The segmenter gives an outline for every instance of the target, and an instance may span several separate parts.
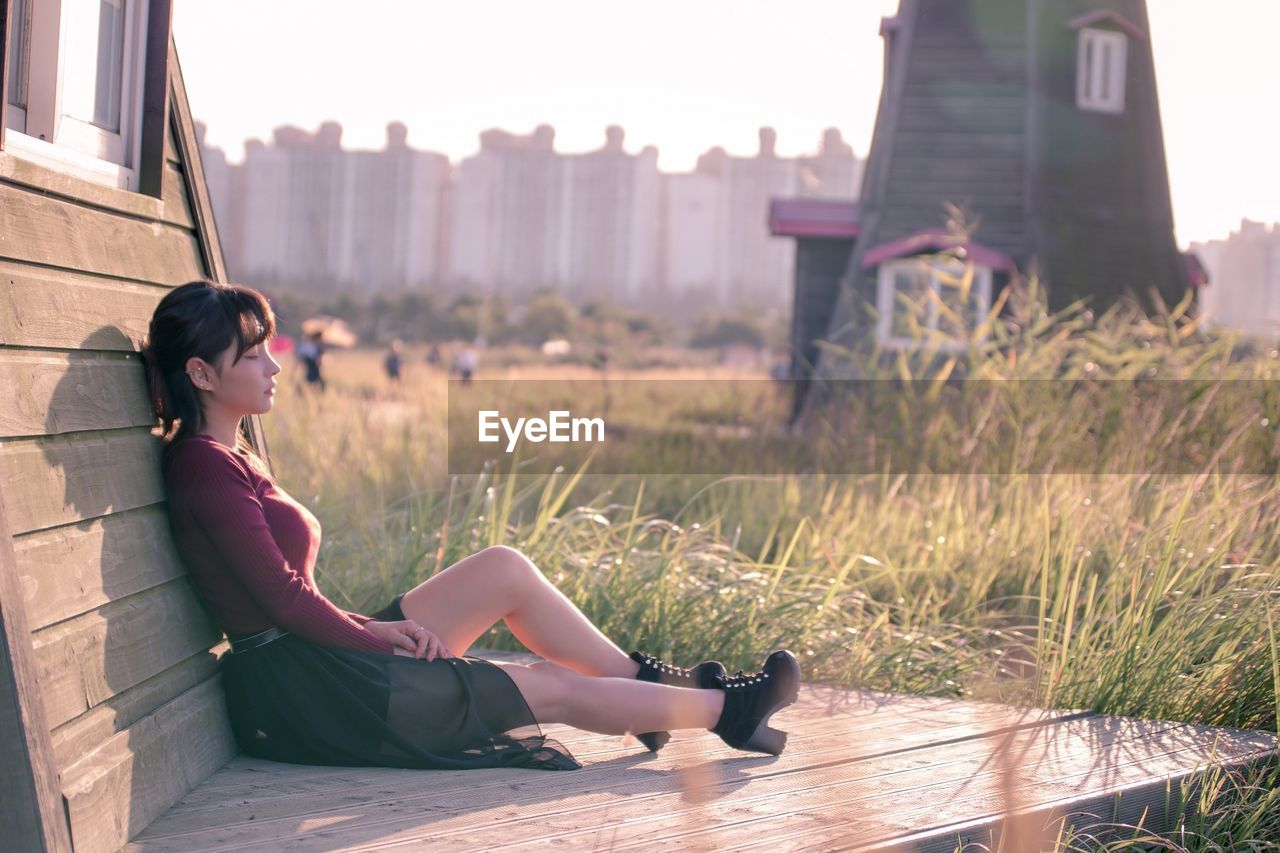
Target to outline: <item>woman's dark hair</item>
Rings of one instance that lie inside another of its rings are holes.
[[[150,402],[167,442],[166,453],[179,442],[200,432],[204,426],[204,419],[195,387],[186,370],[187,360],[196,356],[216,367],[218,357],[232,345],[236,345],[234,364],[247,350],[275,336],[276,324],[273,311],[263,295],[250,287],[200,280],[178,286],[164,296],[155,309],[141,354],[146,373]],[[239,434],[236,440],[242,450],[252,450]]]

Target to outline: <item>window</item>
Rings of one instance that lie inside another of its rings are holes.
[[[1083,109],[1113,113],[1124,112],[1126,79],[1127,39],[1125,34],[1113,31],[1085,28],[1080,30],[1077,72],[1077,105]]]
[[[947,256],[931,256],[886,262],[879,267],[877,294],[877,337],[882,346],[899,350],[921,344],[935,345],[943,349],[964,349],[974,331],[984,321],[990,308],[992,271],[989,267],[974,265],[971,277],[964,262]]]
[[[17,0],[11,3],[11,32],[8,61],[6,70],[8,85],[7,96],[9,123],[25,122],[26,90],[25,60],[27,32],[26,0]]]
[[[148,0],[16,0],[11,38],[11,61],[6,69],[10,99],[5,150],[48,166],[117,187],[136,190],[141,128],[141,111]]]

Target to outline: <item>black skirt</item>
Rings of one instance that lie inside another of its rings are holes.
[[[320,646],[290,634],[259,647],[223,656],[221,666],[231,728],[242,751],[269,760],[304,764],[441,769],[516,767],[550,770],[575,770],[582,766],[561,743],[544,735],[518,688],[502,668],[476,657],[418,660],[410,657]],[[388,619],[398,607],[398,600],[378,614]]]

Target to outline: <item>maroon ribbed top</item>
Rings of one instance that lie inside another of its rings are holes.
[[[164,473],[169,500],[169,519],[172,536],[197,588],[226,633],[251,634],[275,626],[320,645],[394,654],[393,645],[362,627],[370,618],[336,608],[314,585],[314,570],[322,529],[314,515],[252,466],[246,457],[204,434],[186,439],[171,449]]]

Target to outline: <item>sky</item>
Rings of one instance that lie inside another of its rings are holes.
[[[734,155],[753,155],[763,124],[777,129],[777,152],[785,157],[816,151],[823,128],[838,127],[860,157],[869,149],[882,77],[879,19],[896,11],[898,0],[504,0],[366,0],[358,4],[319,0],[175,0],[173,28],[193,114],[207,125],[207,141],[239,162],[245,138],[270,139],[273,127],[290,123],[312,131],[325,119],[341,122],[346,148],[381,149],[388,121],[406,123],[410,146],[446,154],[455,162],[477,151],[479,131],[496,127],[524,134],[543,122],[556,127],[555,149],[574,153],[600,148],[609,123],[625,127],[627,151],[655,145],[662,171],[690,171],[699,154],[718,144]],[[1180,243],[1224,237],[1244,218],[1280,222],[1280,112],[1276,104],[1280,0],[1148,0],[1175,217]]]

